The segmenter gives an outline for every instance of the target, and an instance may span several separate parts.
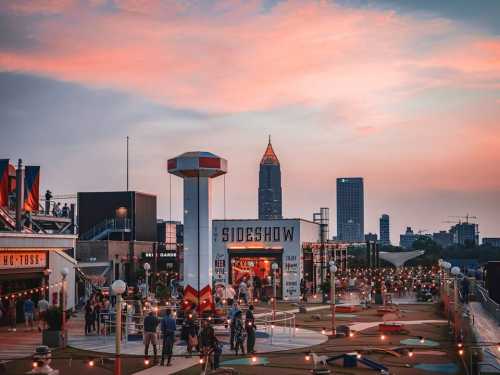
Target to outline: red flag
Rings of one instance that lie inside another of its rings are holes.
[[[25,183],[24,206],[24,210],[30,212],[35,212],[39,211],[39,188],[40,170],[40,166],[25,166]]]
[[[0,207],[7,206],[8,206],[8,201],[9,177],[8,173],[9,165],[9,159],[0,159]]]

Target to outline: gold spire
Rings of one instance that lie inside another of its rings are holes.
[[[273,149],[271,142],[271,137],[269,134],[269,139],[267,147],[263,156],[261,160],[261,164],[270,164],[279,165],[279,161]]]

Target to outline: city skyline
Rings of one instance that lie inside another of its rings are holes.
[[[169,177],[166,171],[166,160],[187,150],[207,150],[229,159],[229,172],[226,178],[226,213],[228,218],[257,217],[258,166],[264,140],[271,134],[282,165],[283,216],[310,219],[318,207],[330,207],[332,228],[336,226],[335,179],[342,176],[363,176],[365,184],[365,232],[378,233],[378,219],[383,212],[391,216],[391,242],[396,243],[406,227],[433,232],[449,228],[449,215],[477,215],[481,237],[500,236],[499,122],[500,114],[500,30],[496,16],[500,11],[498,1],[484,1],[480,10],[472,5],[430,4],[414,1],[393,2],[345,1],[327,3],[262,1],[248,2],[173,3],[167,10],[160,2],[144,0],[142,8],[129,1],[43,1],[7,2],[0,3],[0,147],[3,156],[41,166],[41,190],[50,189],[56,194],[125,189],[125,136],[131,136],[131,188],[158,195],[158,217],[169,219]],[[172,220],[182,218],[180,181],[172,177]],[[223,181],[214,182],[214,218],[224,218]]]

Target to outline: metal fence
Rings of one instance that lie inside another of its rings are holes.
[[[500,326],[500,304],[497,303],[489,297],[488,291],[479,285],[476,285],[475,295],[478,300],[482,305],[485,310],[494,318]]]

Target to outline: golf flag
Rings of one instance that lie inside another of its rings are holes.
[[[40,166],[25,166],[25,179],[24,210],[28,212],[35,212],[39,210],[39,188],[40,170]]]

